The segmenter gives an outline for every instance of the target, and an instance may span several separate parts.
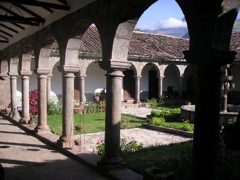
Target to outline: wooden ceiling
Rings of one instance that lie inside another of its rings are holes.
[[[0,0],[0,44],[7,43],[15,36],[19,33],[23,31],[32,26],[40,26],[45,23],[46,19],[49,15],[53,14],[59,11],[69,11],[70,7],[69,8],[67,0],[50,0],[52,1],[46,0]]]

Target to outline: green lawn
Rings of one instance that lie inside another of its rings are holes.
[[[99,132],[103,132],[105,129],[105,113],[103,112],[99,113],[84,114],[84,118],[83,117],[83,115],[75,114],[74,117],[74,126],[78,124],[83,124],[83,120],[84,120],[84,133],[90,133]],[[48,115],[48,124],[52,132],[58,135],[61,135],[62,133],[62,115]],[[121,129],[122,128],[132,128],[141,126],[143,122],[145,122],[146,121],[135,117],[124,115],[122,115]],[[74,134],[78,134],[78,132],[74,130]],[[80,119],[81,117],[81,121]]]
[[[131,153],[124,153],[125,159],[128,164],[128,167],[133,170],[141,174],[143,174],[144,169],[154,166],[159,168],[164,172],[168,172],[173,171],[177,177],[177,179],[181,179],[183,180],[190,179],[191,168],[192,154],[192,142],[187,142],[185,143],[176,144],[161,146],[157,146],[149,148],[146,148],[140,151]]]
[[[191,180],[192,164],[192,142],[186,142],[184,143],[174,144],[162,146],[157,146],[149,148],[146,148],[142,150],[137,152],[129,153],[125,152],[124,155],[129,168],[143,175],[144,170],[150,167],[154,166],[161,169],[164,172],[168,172],[173,171],[177,179],[182,180]],[[225,144],[221,140],[218,146],[216,177],[217,180],[226,179],[231,177],[235,177],[235,179],[239,179],[240,175],[240,160],[239,162],[240,156],[240,151],[231,151],[231,157],[229,153],[227,160],[226,155],[227,150]],[[227,166],[230,166],[228,170]]]

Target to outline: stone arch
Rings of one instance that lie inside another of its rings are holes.
[[[129,20],[125,22],[120,24],[119,25],[116,32],[113,43],[112,58],[113,60],[122,61],[127,61],[128,57],[128,53],[130,41],[133,33],[134,28],[137,22],[136,20]]]
[[[194,65],[188,65],[184,71],[183,78],[184,76],[183,81],[183,97],[188,100],[192,102],[193,104],[194,102],[196,90],[196,80],[197,82],[196,73],[196,69]]]
[[[163,88],[164,94],[166,94],[168,96],[178,96],[178,92],[180,88],[179,89],[180,75],[180,71],[176,64],[169,64],[166,68],[164,72]]]
[[[146,63],[144,67],[142,69],[141,75],[142,75],[140,87],[140,99],[143,100],[154,98],[158,99],[158,93],[159,89],[158,84],[158,78],[160,75],[160,71],[158,65],[155,63]]]

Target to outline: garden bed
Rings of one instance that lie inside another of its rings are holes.
[[[148,123],[144,123],[141,125],[145,128],[156,130],[169,133],[183,136],[190,137],[192,138],[193,136],[193,132],[186,131],[170,128],[161,126],[153,125]]]

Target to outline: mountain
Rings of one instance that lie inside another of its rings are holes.
[[[179,37],[183,37],[188,31],[188,29],[186,28],[181,27],[183,28],[162,28],[154,30],[150,30],[144,29],[146,30],[142,29],[143,32],[145,32],[159,34],[174,36]]]
[[[144,29],[140,29],[144,32],[159,34],[168,35],[179,37],[185,38],[189,39],[188,29],[186,28],[180,27],[182,28],[161,28],[153,30]],[[240,19],[236,19],[235,23],[234,24],[233,31],[231,32],[236,33],[240,33]],[[182,19],[182,21],[185,21],[185,19]]]
[[[234,24],[233,31],[231,32],[235,33],[239,33],[240,31],[240,19],[236,19],[235,23]]]

